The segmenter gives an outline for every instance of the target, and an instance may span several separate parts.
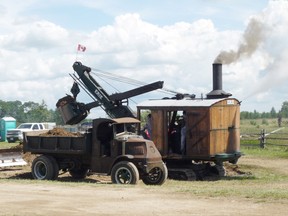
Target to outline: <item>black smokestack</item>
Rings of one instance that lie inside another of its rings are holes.
[[[213,90],[222,90],[222,64],[215,64],[214,62],[213,67]]]
[[[225,98],[230,96],[233,95],[222,90],[222,64],[220,63],[213,63],[213,89],[209,94],[208,92],[207,97],[208,99],[221,98]]]

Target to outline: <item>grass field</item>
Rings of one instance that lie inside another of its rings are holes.
[[[197,181],[193,182],[169,180],[160,188],[164,190],[170,193],[182,193],[188,195],[193,193],[193,196],[206,197],[234,197],[248,199],[258,202],[288,202],[288,146],[278,146],[268,145],[264,148],[260,148],[256,139],[254,146],[241,146],[241,150],[245,155],[240,158],[237,165],[225,165],[232,170],[237,170],[238,175],[228,176],[216,181]],[[276,120],[263,121],[261,120],[254,122],[247,120],[241,122],[241,131],[249,133],[260,131],[263,127],[269,132],[273,131],[279,128]],[[20,144],[18,143],[12,144],[4,142],[0,142],[0,148],[7,148]],[[54,182],[42,182],[45,184],[63,184],[62,180]],[[283,125],[282,133],[288,133],[288,125]],[[65,182],[65,184],[77,186],[78,182]],[[19,181],[14,179],[10,179],[6,180],[2,178],[1,181]],[[149,190],[150,186],[142,185]],[[30,180],[22,180],[26,182]],[[99,185],[95,185],[95,187],[99,187]]]
[[[259,132],[263,129],[264,129],[268,132],[270,132],[279,129],[278,122],[278,120],[276,119],[247,119],[245,120],[241,120],[240,122],[240,126],[241,134],[261,133]],[[283,119],[282,122],[281,127],[285,128],[287,127],[285,130],[288,134],[288,123],[288,119]]]

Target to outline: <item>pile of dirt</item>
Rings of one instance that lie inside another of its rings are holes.
[[[69,132],[62,128],[55,128],[53,129],[48,131],[44,133],[39,134],[39,136],[58,136],[73,137],[79,137],[84,136],[80,133],[77,133]]]
[[[10,149],[12,149],[16,151],[19,150],[17,151],[22,151],[23,149],[23,143],[21,142],[20,141],[19,145],[11,147]]]
[[[27,153],[23,153],[22,156],[23,160],[27,162],[29,166],[31,165],[33,161],[37,156],[38,155],[32,154],[29,152],[25,152]]]
[[[241,170],[238,164],[234,164],[226,163],[224,165],[226,172],[226,176],[244,176],[242,175],[249,176],[253,174],[250,172],[245,172]]]

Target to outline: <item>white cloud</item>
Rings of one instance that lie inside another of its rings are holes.
[[[12,50],[18,51],[23,49],[27,50],[36,49],[40,50],[43,49],[47,50],[56,46],[64,46],[67,41],[69,35],[67,31],[61,27],[47,21],[36,21],[31,23],[23,23],[15,25],[15,31],[1,36],[1,41],[2,47],[7,49]]]
[[[232,29],[224,31],[216,28],[215,22],[209,19],[198,19],[178,22],[168,25],[161,25],[145,21],[139,13],[127,13],[116,16],[114,22],[110,24],[87,33],[79,31],[74,31],[37,16],[23,15],[22,11],[28,8],[29,3],[18,6],[11,12],[12,5],[6,3],[0,7],[0,23],[6,31],[0,29],[0,70],[2,71],[0,81],[1,100],[15,100],[40,102],[44,100],[50,108],[55,108],[55,104],[59,98],[69,93],[72,80],[68,74],[73,72],[72,65],[76,58],[76,46],[79,42],[87,47],[87,52],[78,54],[77,58],[88,66],[150,83],[159,80],[165,80],[165,87],[177,91],[195,93],[198,97],[209,92],[212,88],[212,64],[218,53],[222,50],[235,50],[239,45],[243,32]],[[262,95],[276,96],[280,81],[285,82],[287,78],[285,64],[288,58],[286,37],[288,30],[287,1],[272,1],[263,12],[255,15],[264,20],[267,36],[251,57],[223,67],[223,89],[243,101],[242,109],[252,109],[269,111],[275,104],[279,107],[286,98],[280,98],[275,101],[267,101],[264,108],[262,102],[267,99]],[[121,92],[133,88],[133,86],[112,83]],[[83,90],[78,99],[84,102],[91,102]],[[104,87],[111,93],[116,91],[103,82]],[[152,97],[158,97],[158,93],[152,93]],[[281,91],[288,89],[281,87]]]

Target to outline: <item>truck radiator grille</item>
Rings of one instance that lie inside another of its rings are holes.
[[[136,143],[128,142],[130,143],[126,143],[125,152],[125,154],[138,155],[146,155],[146,151],[145,144],[143,143]]]

